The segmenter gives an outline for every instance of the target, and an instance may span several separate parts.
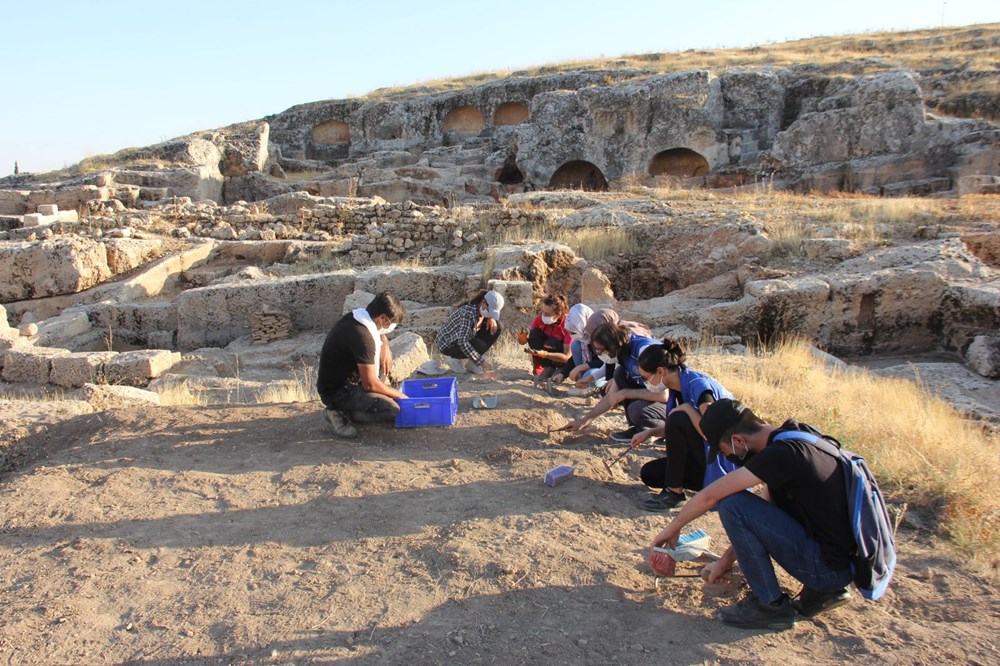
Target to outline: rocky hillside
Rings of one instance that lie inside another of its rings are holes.
[[[744,187],[763,182],[777,188],[811,191],[837,190],[894,196],[996,191],[1000,130],[996,122],[1000,77],[995,67],[1000,51],[1000,24],[961,28],[806,40],[742,50],[651,54],[437,82],[401,89],[375,91],[367,97],[306,103],[261,119],[87,160],[61,173],[5,178],[0,185],[0,215],[30,214],[47,197],[30,191],[90,188],[83,194],[62,196],[61,208],[95,199],[120,201],[127,206],[179,196],[225,203],[256,201],[300,189],[317,196],[358,195],[424,204],[489,203],[522,191],[566,188],[600,190],[677,181],[696,187]]]

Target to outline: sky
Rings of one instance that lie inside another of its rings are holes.
[[[696,2],[667,0],[503,0],[343,2],[339,0],[174,0],[147,2],[111,0],[0,0],[0,45],[6,74],[0,88],[0,177],[13,172],[15,160],[22,171],[41,172],[72,165],[84,158],[269,115],[301,103],[361,95],[375,89],[494,70],[513,70],[564,61],[640,53],[751,46],[817,36],[1000,22],[1000,3],[983,0],[844,0],[816,3],[765,0]]]

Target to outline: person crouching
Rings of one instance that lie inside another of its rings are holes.
[[[397,399],[406,399],[406,395],[383,381],[391,370],[392,358],[387,336],[405,318],[405,310],[396,296],[381,292],[364,308],[358,308],[344,315],[327,335],[320,354],[317,382],[317,390],[325,407],[324,419],[333,436],[350,439],[358,434],[354,423],[390,422],[395,420],[400,410]]]

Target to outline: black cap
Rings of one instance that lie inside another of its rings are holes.
[[[703,416],[700,423],[701,430],[704,434],[709,445],[707,459],[709,463],[713,462],[719,453],[719,443],[724,434],[741,420],[744,414],[748,414],[753,417],[753,412],[739,401],[731,399],[721,399],[710,404]]]

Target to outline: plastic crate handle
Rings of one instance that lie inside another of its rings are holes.
[[[415,409],[424,409],[429,408],[431,407],[430,403],[416,403],[411,406]]]
[[[424,389],[433,389],[437,388],[439,384],[436,382],[432,382],[434,383],[424,383],[420,386]]]

